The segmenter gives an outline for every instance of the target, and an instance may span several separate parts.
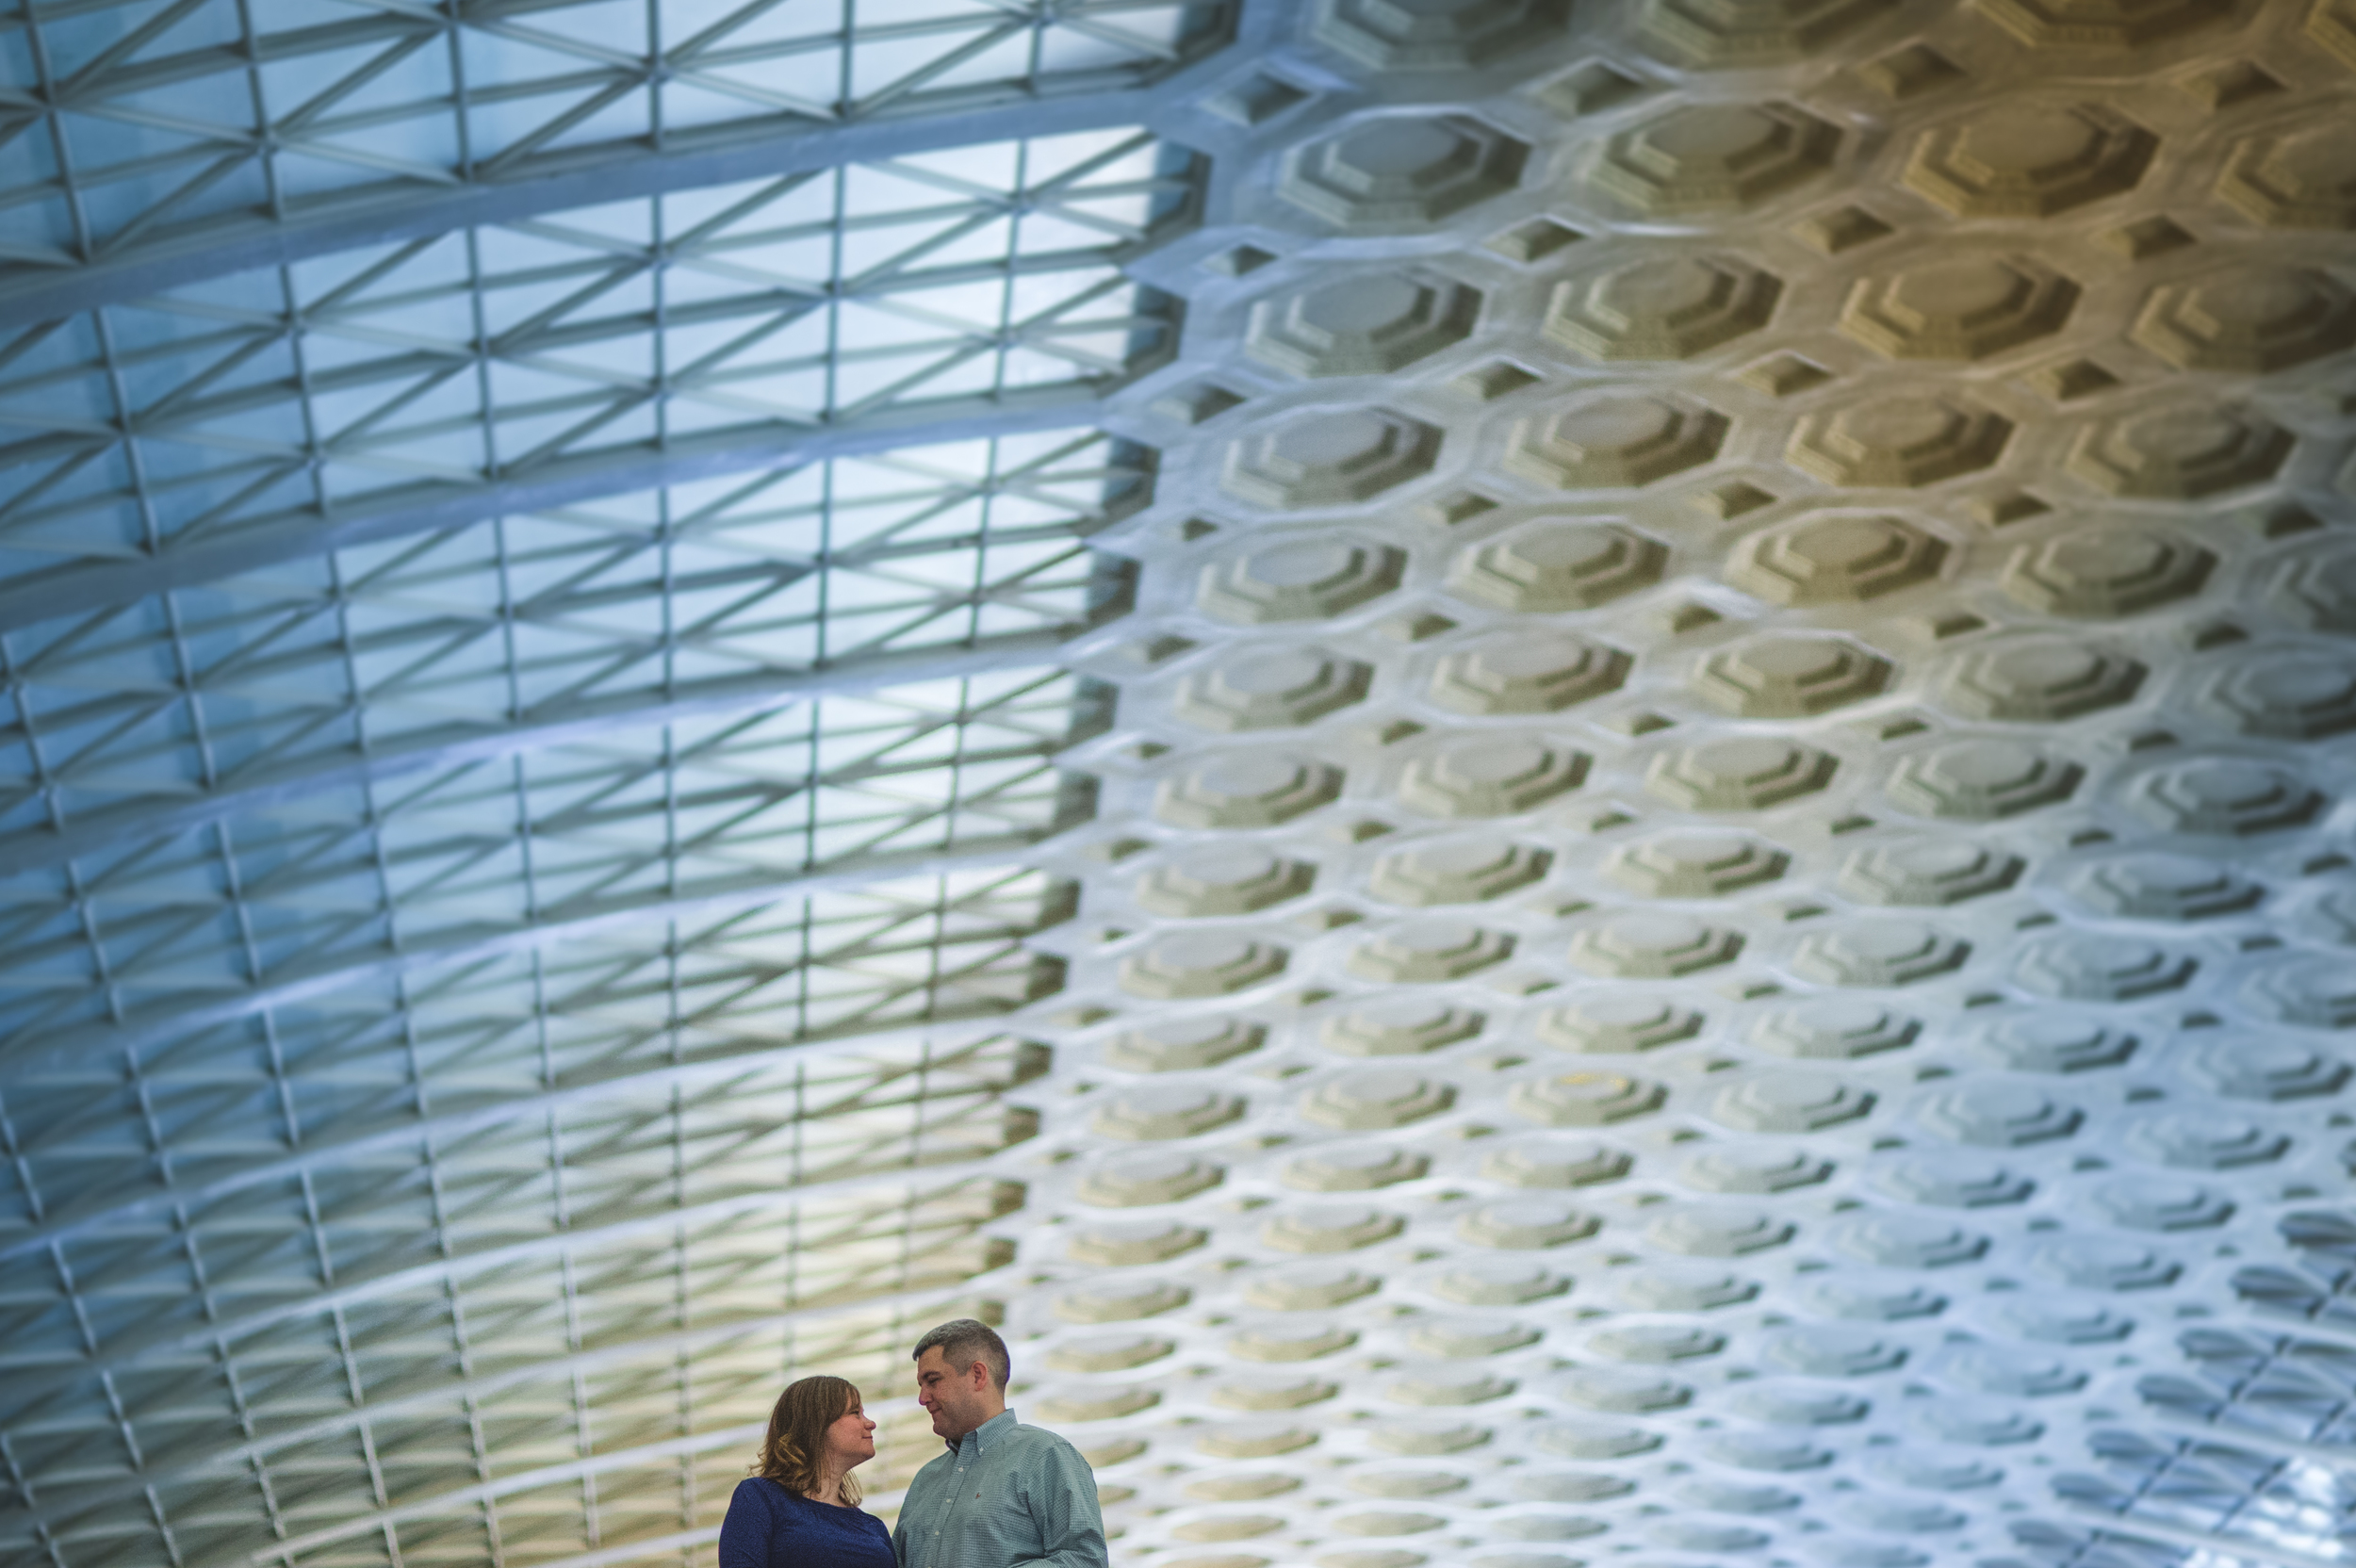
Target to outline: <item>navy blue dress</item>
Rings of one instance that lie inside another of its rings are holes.
[[[718,1568],[897,1568],[890,1534],[883,1522],[860,1510],[821,1503],[792,1493],[770,1479],[755,1477],[740,1482],[731,1498],[718,1539]]]

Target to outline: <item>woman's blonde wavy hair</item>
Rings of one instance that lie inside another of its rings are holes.
[[[845,1414],[864,1405],[859,1389],[845,1379],[819,1374],[799,1380],[786,1387],[773,1411],[755,1473],[799,1495],[809,1495],[819,1484],[827,1428]],[[858,1506],[862,1494],[854,1476],[846,1473],[841,1480],[842,1499],[848,1506]]]

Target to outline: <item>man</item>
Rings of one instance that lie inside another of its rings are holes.
[[[1002,1337],[980,1321],[959,1318],[924,1334],[913,1351],[920,1400],[948,1449],[919,1471],[908,1489],[892,1539],[900,1568],[1105,1568],[1108,1559],[1092,1471],[1070,1442],[1043,1429],[1021,1425],[1004,1398],[1010,1360]]]

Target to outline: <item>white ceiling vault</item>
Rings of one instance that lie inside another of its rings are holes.
[[[2356,5],[2347,0],[12,0],[0,22],[0,1548],[8,1568],[701,1568],[781,1381],[842,1370],[892,1410],[870,1490],[886,1512],[931,1442],[905,1398],[905,1345],[944,1315],[990,1315],[1015,1344],[1019,1410],[1072,1436],[1097,1465],[1117,1561],[1138,1568],[2329,1568],[2356,1557]]]

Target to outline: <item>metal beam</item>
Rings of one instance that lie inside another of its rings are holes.
[[[884,1030],[850,1031],[786,1040],[764,1037],[688,1061],[581,1075],[564,1086],[459,1112],[403,1116],[396,1122],[312,1142],[191,1184],[172,1185],[59,1213],[0,1242],[0,1263],[74,1240],[93,1231],[125,1230],[144,1222],[166,1228],[198,1218],[213,1204],[242,1191],[281,1183],[294,1184],[350,1162],[416,1147],[443,1147],[499,1127],[535,1122],[615,1100],[668,1104],[675,1091],[691,1095],[714,1083],[734,1079],[765,1062],[841,1045],[865,1052],[887,1046],[931,1044],[952,1054],[1004,1031],[1003,1012],[951,1013],[924,1023]],[[224,1162],[208,1158],[205,1168],[216,1169]]]
[[[473,1276],[641,1239],[667,1248],[682,1231],[708,1224],[751,1222],[818,1198],[874,1194],[898,1208],[978,1186],[1012,1184],[990,1167],[993,1154],[966,1165],[778,1187],[698,1202],[651,1204],[645,1212],[472,1252],[463,1252],[323,1287],[298,1298],[282,1298],[247,1312],[202,1321],[178,1321],[123,1336],[115,1346],[83,1361],[10,1371],[6,1393],[19,1411],[86,1380],[125,1372],[157,1358],[192,1355],[215,1359],[239,1340],[279,1326],[409,1292],[452,1290]],[[823,1234],[813,1243],[805,1231],[804,1246],[813,1256],[824,1253]],[[897,1293],[883,1290],[855,1298],[863,1302]]]
[[[2288,1550],[2250,1537],[2219,1534],[2140,1519],[2126,1518],[2085,1505],[2073,1505],[2070,1514],[2104,1534],[2145,1544],[2183,1547],[2207,1554],[2268,1564],[2275,1568],[2344,1568],[2344,1560]]]
[[[462,180],[424,192],[333,203],[286,220],[227,218],[200,231],[138,243],[71,270],[25,270],[0,284],[0,332],[139,299],[196,282],[368,246],[399,242],[483,224],[511,223],[564,210],[702,188],[789,175],[968,145],[1142,124],[1163,106],[1201,91],[1232,66],[1233,42],[1213,49],[1149,86],[1009,97],[981,107],[909,114],[834,124],[796,122],[724,129],[707,136],[674,131],[663,149],[604,146],[541,160],[514,175]]]
[[[90,1025],[0,1043],[0,1067],[20,1077],[57,1070],[100,1054],[120,1061],[123,1052],[141,1052],[194,1029],[212,1026],[334,991],[360,981],[553,945],[606,929],[651,922],[721,917],[825,890],[870,888],[880,881],[1003,867],[1013,871],[1039,841],[1024,834],[973,841],[957,850],[889,853],[851,857],[794,875],[752,872],[688,895],[603,899],[572,907],[559,906],[526,924],[481,929],[362,957],[344,957],[282,975],[244,992],[179,1007],[156,1017]]]
[[[2224,1428],[2166,1413],[2147,1407],[2144,1413],[2157,1430],[2201,1445],[2266,1455],[2273,1458],[2326,1465],[2344,1471],[2356,1470],[2356,1447],[2321,1444],[2240,1428]]]
[[[835,1321],[868,1315],[884,1302],[905,1311],[921,1307],[932,1312],[974,1296],[971,1284],[964,1282],[886,1292],[827,1308],[763,1313],[712,1326],[645,1335],[599,1345],[597,1349],[551,1355],[497,1374],[437,1377],[430,1389],[382,1398],[372,1384],[368,1402],[215,1450],[188,1462],[152,1465],[132,1474],[107,1476],[95,1485],[56,1487],[66,1504],[32,1510],[57,1529],[65,1520],[111,1502],[138,1503],[144,1488],[237,1474],[279,1453],[332,1442],[363,1426],[412,1417],[439,1418],[455,1400],[480,1404],[540,1381],[597,1376],[653,1356],[680,1357],[755,1334],[791,1329],[797,1341],[821,1338]]]
[[[651,1462],[739,1446],[749,1448],[761,1442],[767,1429],[765,1421],[715,1429],[663,1442],[605,1451],[552,1465],[515,1472],[492,1480],[452,1489],[431,1496],[359,1515],[335,1525],[303,1533],[250,1555],[247,1561],[258,1565],[295,1562],[302,1554],[359,1537],[379,1536],[402,1522],[476,1509],[499,1497],[644,1465]]]
[[[0,839],[0,880],[64,863],[106,847],[166,839],[212,823],[316,796],[322,791],[381,782],[401,775],[609,737],[622,727],[649,727],[697,718],[730,715],[756,716],[826,695],[868,693],[902,681],[956,678],[1050,664],[1063,634],[1044,631],[1010,634],[966,645],[873,654],[801,671],[781,671],[685,683],[670,691],[572,701],[502,724],[451,724],[343,757],[319,759],[243,776],[226,788],[166,805],[139,805],[93,813],[55,830],[37,825]]]
[[[1032,433],[1091,423],[1099,401],[1093,389],[1065,385],[890,408],[831,425],[755,425],[691,440],[551,461],[492,481],[427,482],[394,490],[328,512],[280,515],[186,543],[168,544],[152,555],[18,576],[0,591],[0,636],[48,620],[108,610],[154,595],[353,546],[731,474],[801,466],[831,457],[861,455],[906,447]]]

